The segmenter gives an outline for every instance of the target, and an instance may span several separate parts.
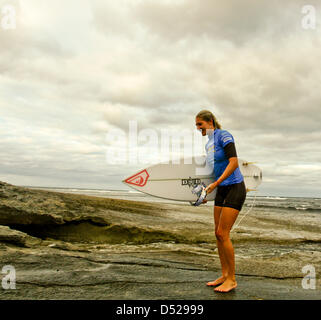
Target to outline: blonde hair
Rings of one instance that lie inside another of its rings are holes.
[[[218,129],[221,129],[221,126],[212,112],[208,110],[202,110],[195,116],[205,121],[210,122],[212,121],[213,122],[213,126]]]

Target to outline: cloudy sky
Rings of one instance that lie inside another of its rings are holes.
[[[147,166],[141,163],[108,163],[106,153],[114,142],[107,138],[108,133],[118,130],[128,134],[130,120],[138,124],[138,132],[151,130],[160,137],[161,130],[179,133],[185,130],[195,131],[195,115],[202,109],[211,110],[225,129],[233,133],[239,158],[256,162],[263,171],[264,180],[259,190],[261,195],[321,197],[321,89],[321,6],[318,1],[234,0],[230,1],[208,0],[100,0],[43,0],[0,0],[0,139],[0,180],[17,185],[65,187],[126,189],[121,180]],[[9,4],[16,10],[16,29],[3,29],[7,11],[2,9]],[[313,5],[316,22],[313,29],[313,22],[302,9],[305,5]],[[159,154],[160,144],[154,144],[141,152],[155,155]],[[127,144],[117,143],[121,151],[132,151]],[[138,141],[139,146],[144,146],[145,141]]]

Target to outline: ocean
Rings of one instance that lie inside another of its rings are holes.
[[[247,195],[247,197],[243,209],[247,207],[253,208],[254,207],[269,210],[275,210],[288,211],[292,213],[302,213],[307,212],[319,214],[321,213],[321,198],[293,197],[261,196],[256,196],[254,192]],[[79,194],[102,197],[137,201],[154,202],[188,205],[189,206],[190,204],[186,202],[176,201],[154,197],[134,190],[111,190],[95,189],[73,188],[64,188],[42,187],[32,187],[28,186],[28,188],[35,189],[39,189],[58,192],[67,193]],[[212,201],[204,205],[206,206],[214,206]]]

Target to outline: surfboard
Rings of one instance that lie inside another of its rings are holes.
[[[206,186],[215,181],[212,171],[205,162],[206,156],[199,156],[188,158],[180,158],[175,161],[159,163],[140,170],[122,181],[126,185],[136,190],[150,195],[156,197],[172,200],[193,202],[197,200],[198,196],[192,193],[193,187],[203,182]],[[260,184],[262,180],[262,170],[251,162],[239,159],[239,167],[243,176],[247,191],[255,190]],[[209,201],[215,200],[216,189],[205,198]]]

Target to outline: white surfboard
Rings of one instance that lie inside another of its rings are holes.
[[[134,189],[153,196],[172,200],[193,202],[197,200],[198,196],[191,192],[194,186],[203,182],[206,186],[215,181],[211,173],[212,171],[205,163],[205,156],[199,156],[197,157],[179,159],[179,164],[173,162],[156,164],[141,170],[122,181],[124,183]],[[239,167],[243,175],[246,187],[248,191],[256,189],[262,180],[262,170],[252,163],[239,159]],[[215,199],[216,189],[205,198],[210,201]]]

